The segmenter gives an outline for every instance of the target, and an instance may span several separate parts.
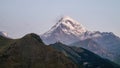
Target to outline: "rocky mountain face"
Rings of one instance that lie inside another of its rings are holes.
[[[68,57],[74,61],[75,63],[79,65],[79,67],[86,68],[119,68],[119,66],[112,62],[106,59],[104,59],[93,53],[85,49],[80,47],[68,46],[65,45],[61,43],[57,42],[57,43],[51,45],[52,47],[63,53]]]
[[[77,65],[64,55],[63,53],[59,52],[51,47],[50,46],[46,46],[42,41],[38,35],[34,34],[29,34],[20,39],[9,39],[2,36],[0,36],[0,68],[78,68]]]
[[[82,36],[81,34],[81,39],[85,39],[83,40],[81,40],[70,45],[75,46],[82,47],[87,49],[103,57],[111,60],[119,64],[120,64],[120,52],[119,54],[120,48],[120,38],[115,35],[114,34],[110,32],[111,33],[106,32],[102,32],[104,33],[97,31],[95,32],[85,32]]]

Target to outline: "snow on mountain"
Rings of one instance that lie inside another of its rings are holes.
[[[44,43],[48,44],[52,44],[59,41],[62,43],[67,44],[69,44],[79,40],[79,35],[87,31],[80,23],[67,16],[65,16],[61,18],[49,31],[40,36],[42,39]]]
[[[111,32],[99,32],[99,31],[94,31],[94,32],[91,32],[91,31],[86,31],[86,32],[80,35],[80,40],[86,40],[86,39],[90,39],[96,42],[102,46],[106,47],[106,48],[112,47],[113,49],[112,50],[114,49],[114,46],[116,46],[118,48],[118,46],[119,46],[120,49],[120,38]],[[118,45],[119,44],[119,45]]]
[[[119,54],[120,48],[120,38],[115,35],[111,32],[105,32],[93,31],[89,31],[84,28],[86,27],[84,27],[78,22],[67,16],[63,17],[49,30],[49,31],[41,35],[40,36],[44,43],[47,44],[53,44],[57,42],[62,42],[60,43],[66,44],[71,46],[70,44],[74,45],[75,46],[82,47],[91,51],[105,58],[115,61],[115,62],[120,64],[120,52]]]
[[[81,40],[76,42],[70,45],[81,47],[82,47],[91,51],[103,57],[111,60],[115,62],[120,64],[120,52],[119,54],[120,48],[120,38],[115,35],[111,32],[101,32],[97,31],[91,32],[92,31],[87,31],[83,34],[81,34],[80,38]]]
[[[7,37],[8,35],[6,32],[0,31],[0,36],[2,36]]]

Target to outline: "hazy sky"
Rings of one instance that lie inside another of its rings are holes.
[[[61,16],[65,15],[69,16],[78,21],[85,26],[88,30],[95,31],[100,30],[98,31],[105,32],[112,32],[117,35],[120,36],[120,0],[0,0],[0,31],[4,31],[9,33],[7,34],[11,37],[18,38],[23,36],[28,33],[34,33],[32,32],[39,34],[43,33],[50,29],[57,21]]]

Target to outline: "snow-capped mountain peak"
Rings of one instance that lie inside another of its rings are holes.
[[[44,43],[47,44],[53,44],[57,42],[60,42],[64,44],[81,47],[89,50],[103,57],[111,60],[116,62],[120,64],[120,52],[119,54],[120,48],[120,38],[115,35],[111,32],[107,32],[93,31],[89,31],[84,28],[81,24],[68,16],[63,16],[65,17],[60,18],[60,20],[58,20],[58,21],[49,31],[45,33],[40,36]]]
[[[51,29],[47,32],[51,32],[57,29],[58,28],[64,32],[70,34],[71,33],[77,36],[81,34],[82,33],[88,31],[84,28],[86,27],[81,26],[83,25],[81,24],[68,16],[66,16],[62,17]]]
[[[62,19],[59,20],[59,22],[65,24],[66,22],[66,25],[69,21],[70,24],[81,24],[79,23],[70,17],[68,16],[64,16],[60,18]]]
[[[59,19],[58,22],[47,32],[42,35],[41,34],[41,38],[44,40],[42,41],[46,41],[45,43],[48,42],[50,42],[50,43],[47,44],[51,44],[51,42],[50,41],[52,41],[53,44],[54,43],[59,41],[64,43],[64,41],[68,44],[73,42],[77,40],[78,40],[78,36],[83,33],[87,31],[85,28],[86,27],[81,26],[83,25],[81,24],[70,17],[69,16],[65,16],[61,18],[60,17],[60,21]],[[52,38],[56,39],[54,41],[50,40],[48,39],[52,39]],[[47,39],[45,40],[43,39],[43,38]],[[63,38],[68,37],[65,39]],[[47,42],[46,40],[48,40]],[[69,42],[66,42],[67,41]]]

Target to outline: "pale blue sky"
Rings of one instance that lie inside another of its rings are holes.
[[[65,15],[69,16],[78,21],[85,26],[88,30],[95,31],[100,30],[98,31],[105,32],[112,32],[117,35],[120,36],[120,0],[0,0],[0,31],[4,31],[9,33],[7,34],[11,37],[18,38],[23,36],[28,33],[32,33],[33,32],[39,34],[46,32],[48,30],[56,23],[60,16]]]

